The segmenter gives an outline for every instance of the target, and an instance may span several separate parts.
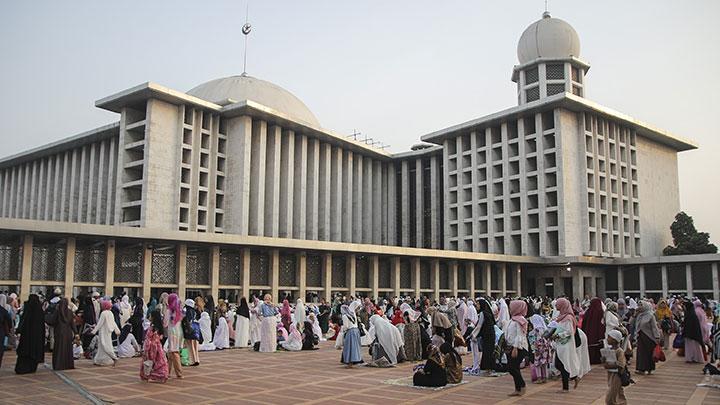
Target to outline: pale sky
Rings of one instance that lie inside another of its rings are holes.
[[[306,103],[324,127],[347,135],[356,130],[392,145],[392,152],[405,151],[424,134],[516,105],[516,89],[510,79],[519,37],[527,26],[539,18],[545,8],[542,0],[508,1],[286,1],[250,0],[250,21],[253,26],[249,44],[248,73],[286,88]],[[94,107],[94,101],[149,80],[184,92],[205,81],[242,72],[243,41],[240,29],[245,20],[245,1],[19,1],[3,0],[0,7],[0,157],[52,142],[118,120],[118,115]],[[549,0],[549,12],[573,25],[581,38],[581,57],[592,65],[587,78],[587,98],[701,144],[699,150],[679,154],[681,207],[695,219],[696,226],[720,242],[720,221],[716,213],[720,199],[720,136],[719,131],[720,103],[720,1],[605,1]]]

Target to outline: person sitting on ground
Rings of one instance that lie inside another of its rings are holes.
[[[438,348],[430,344],[426,350],[428,354],[428,358],[425,364],[419,367],[413,376],[413,386],[438,387],[442,387],[447,385],[447,375],[444,360]]]
[[[444,343],[440,348],[444,360],[448,384],[458,384],[462,382],[463,373],[462,360],[458,352],[448,343]]]

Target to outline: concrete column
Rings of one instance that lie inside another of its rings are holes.
[[[107,158],[107,151],[106,147],[107,141],[101,141],[99,146],[98,169],[98,179],[95,205],[96,207],[96,211],[94,221],[95,224],[102,224],[103,215],[102,214],[104,209],[107,209],[107,204],[105,199],[103,198],[106,187],[106,180],[111,177],[105,166]],[[52,198],[57,198],[54,193]]]
[[[376,159],[371,168],[373,175],[372,187],[371,191],[372,195],[372,208],[373,216],[372,220],[373,224],[372,229],[372,238],[371,243],[376,244],[384,244],[383,235],[386,222],[386,213],[385,206],[383,204],[383,197],[387,197],[387,193],[383,189],[383,178],[382,162]]]
[[[372,290],[372,297],[377,300],[379,296],[379,256],[375,255],[370,257],[370,283]]]
[[[219,296],[219,281],[220,259],[220,247],[216,245],[212,245],[210,253],[210,278],[211,294],[214,298]],[[241,292],[242,296],[248,297],[243,290]]]
[[[420,278],[421,269],[420,268],[420,258],[411,258],[412,284],[414,290],[415,297],[420,297],[420,288],[421,287]]]
[[[343,159],[342,174],[343,179],[342,184],[343,201],[342,206],[342,242],[352,242],[353,228],[353,189],[354,157],[352,151],[345,151]]]
[[[485,285],[486,293],[488,297],[492,297],[492,264],[488,262],[484,262],[486,263],[483,263],[483,271],[485,279]]]
[[[227,182],[226,195],[234,197],[226,200],[227,223],[224,227],[226,232],[241,235],[248,235],[249,227],[250,183],[252,124],[252,118],[247,115],[227,120],[227,132],[228,138],[226,155],[232,158],[227,159],[226,170]]]
[[[714,261],[711,265],[712,276],[712,280],[713,286],[712,284],[713,294],[714,300],[720,300],[720,279],[718,273],[718,263]]]
[[[307,193],[306,216],[306,238],[312,240],[318,240],[319,233],[318,228],[319,219],[318,215],[319,177],[319,172],[320,144],[317,139],[313,138],[308,140],[307,161]]]
[[[295,166],[294,173],[295,177],[294,184],[293,225],[293,237],[299,239],[306,239],[306,231],[307,219],[306,215],[307,203],[307,172],[308,168],[307,155],[307,137],[303,135],[297,135],[295,142],[295,155],[294,162]]]
[[[415,193],[415,217],[414,219],[416,223],[415,247],[421,248],[424,247],[424,204],[423,197],[424,199],[423,186],[423,166],[421,157],[415,160],[416,173],[415,180],[416,184]]]
[[[117,157],[118,153],[116,150],[115,142],[112,138],[109,142],[109,148],[108,177],[106,192],[105,224],[113,224],[113,219],[115,216],[115,212],[114,208],[116,207],[115,203],[116,201],[113,195],[113,191],[116,190],[116,183],[111,179],[115,178],[116,180],[121,177],[114,174],[117,172]]]
[[[329,206],[330,228],[330,241],[342,241],[342,223],[343,211],[342,207],[343,199],[343,150],[339,147],[332,147],[330,167],[330,199]]]
[[[151,296],[152,254],[153,253],[152,249],[148,243],[143,243],[143,277],[142,296],[145,302],[150,302]],[[109,293],[112,294],[112,291]]]
[[[688,297],[692,297],[694,294],[694,288],[692,280],[692,265],[688,263],[685,265],[686,279],[686,285]]]
[[[474,299],[476,294],[475,283],[475,262],[466,262],[466,274],[468,286],[470,297]]]
[[[331,290],[332,286],[332,254],[327,253],[323,255],[322,264],[322,272],[324,291],[324,296],[327,301],[330,305],[332,296]]]
[[[369,158],[364,158],[362,170],[363,174],[362,193],[362,216],[364,219],[363,224],[362,243],[368,244],[372,243],[374,217],[373,206],[373,193],[372,189],[373,181],[373,174],[372,170],[373,166],[373,161]]]
[[[401,290],[401,272],[400,257],[393,257],[391,263],[391,268],[392,286],[394,293],[394,297],[399,297]]]
[[[501,264],[500,273],[500,278],[502,294],[503,297],[507,295],[507,266],[506,262]]]
[[[286,174],[280,171],[281,161],[281,138],[282,130],[279,126],[273,125],[269,130],[267,134],[267,148],[265,174],[265,180],[264,235],[271,237],[279,237],[279,232],[280,185],[282,177]]]
[[[397,202],[396,192],[397,188],[396,183],[396,171],[394,163],[388,161],[387,166],[387,202],[386,206],[387,210],[387,245],[395,246],[398,243],[397,238],[397,209],[396,200]]]
[[[520,264],[516,264],[514,267],[514,276],[516,277],[515,281],[516,295],[518,296],[522,296],[522,268]]]
[[[571,274],[572,278],[573,293],[572,296],[577,297],[584,297],[584,284],[583,273],[581,269],[573,269]],[[565,292],[566,295],[572,295],[567,293],[569,292]]]
[[[298,293],[299,298],[302,298],[304,303],[306,298],[307,284],[307,256],[305,252],[303,252],[297,255],[297,263],[298,267],[297,271],[299,292]]]
[[[624,282],[622,266],[618,266],[617,269],[617,273],[618,293],[618,297],[623,297],[625,296],[624,291]]]
[[[352,206],[353,222],[353,231],[352,242],[357,243],[362,243],[363,230],[365,218],[363,218],[363,183],[363,155],[357,153],[354,157],[355,160],[354,165],[353,202]]]
[[[319,240],[329,241],[331,234],[331,208],[332,196],[331,192],[332,154],[332,146],[324,142],[320,147],[319,164],[319,188],[318,211],[318,236]]]
[[[37,190],[39,181],[38,170],[38,162],[37,160],[32,163],[32,167],[30,189],[30,201],[28,205],[27,214],[26,218],[31,219],[36,219],[37,197]],[[80,207],[82,207],[82,198],[80,201]],[[83,157],[84,155],[85,148],[83,148]],[[79,217],[79,222],[81,222]],[[83,162],[84,165],[84,159]]]
[[[288,238],[293,238],[293,209],[294,178],[295,136],[293,131],[283,131],[281,143],[281,164],[279,180],[280,185],[279,202],[280,206],[279,211],[279,237]]]
[[[440,266],[439,259],[433,259],[431,263],[431,280],[432,280],[431,284],[433,289],[434,299],[439,301],[440,293]]]
[[[346,259],[346,267],[347,283],[350,296],[355,296],[356,292],[356,258],[355,254],[349,254]]]
[[[243,248],[241,254],[242,252],[242,291],[244,296],[249,299],[250,293],[250,271],[251,273],[250,264],[251,254],[249,248]],[[277,299],[277,297],[273,297],[273,299]],[[262,297],[259,298],[262,300]]]
[[[663,264],[661,267],[662,289],[663,298],[664,297],[668,297],[669,295],[669,286],[667,269],[667,265]]]
[[[401,238],[400,245],[407,248],[409,245],[410,221],[409,210],[410,205],[409,186],[409,165],[407,160],[403,160],[401,164]]]
[[[96,144],[89,145],[90,152],[88,174],[89,172],[89,177],[87,189],[87,209],[85,215],[85,223],[92,223],[93,216],[92,215],[93,202],[97,197],[100,194],[97,189],[97,184],[96,175],[99,177],[100,174],[96,173],[97,171],[96,166],[96,155],[95,151],[96,147]]]
[[[74,272],[76,249],[76,239],[73,237],[67,237],[66,240],[65,272],[64,291],[64,296],[69,299],[73,297]]]
[[[104,289],[105,291],[105,295],[111,295],[113,291],[114,287],[114,274],[116,251],[116,241],[112,239],[106,240],[106,254],[105,285]]]
[[[639,276],[640,296],[642,298],[644,298],[646,294],[646,287],[645,272],[645,268],[643,265],[639,266]]]
[[[280,253],[279,249],[272,249],[271,253],[270,280],[271,292],[274,302],[279,302],[279,263]]]
[[[449,267],[450,273],[451,295],[457,298],[458,296],[458,267],[459,265],[457,261],[452,261]]]
[[[31,279],[32,260],[33,242],[33,236],[29,234],[25,234],[23,241],[23,255],[21,273],[20,298],[22,302],[28,299],[29,295]]]
[[[265,230],[264,219],[266,172],[267,132],[267,123],[264,121],[256,121],[252,124],[250,178],[249,235],[262,236]]]
[[[186,289],[187,281],[187,244],[183,243],[177,244],[177,277],[178,289],[177,293],[179,298],[183,301],[185,298]],[[215,294],[214,297],[218,297]]]
[[[433,155],[430,159],[430,177],[431,195],[430,199],[431,213],[431,223],[430,227],[431,241],[431,248],[436,249],[441,248],[442,241],[440,237],[440,234],[442,223],[440,219],[441,206],[440,201],[442,190],[440,183],[441,172],[440,171],[439,157],[437,155]],[[472,184],[476,185],[476,181]],[[477,187],[473,187],[474,191]]]

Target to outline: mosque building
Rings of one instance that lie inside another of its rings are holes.
[[[369,296],[545,295],[654,296],[682,293],[720,297],[717,254],[664,257],[661,250],[672,242],[669,227],[680,208],[677,153],[697,148],[697,144],[586,99],[588,63],[581,58],[579,36],[569,24],[546,13],[524,31],[517,46],[518,64],[512,68],[512,79],[517,85],[518,105],[428,134],[410,151],[394,154],[324,128],[303,101],[275,84],[245,74],[213,80],[184,92],[148,82],[96,101],[96,107],[117,113],[119,121],[0,160],[0,290],[18,291],[22,296],[60,286],[68,296],[95,289],[111,295],[125,292],[147,298],[168,290],[189,297],[202,293],[233,300],[259,292],[306,297],[311,294],[327,298],[336,293]]]

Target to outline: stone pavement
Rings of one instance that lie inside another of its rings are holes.
[[[95,367],[88,359],[76,362],[76,369],[63,372],[80,390],[63,381],[53,372],[42,366],[36,375],[18,376],[13,373],[15,353],[6,353],[0,373],[0,404],[74,403],[93,403],[80,392],[85,389],[96,398],[108,403],[129,404],[159,404],[178,403],[207,404],[378,404],[390,401],[395,404],[440,403],[554,404],[603,404],[606,387],[606,372],[597,365],[581,382],[578,388],[567,394],[559,394],[560,382],[555,381],[540,385],[530,384],[529,368],[522,371],[529,385],[525,397],[507,397],[513,386],[510,375],[494,378],[465,376],[466,384],[435,391],[383,384],[385,380],[410,376],[413,364],[407,363],[388,369],[379,369],[360,366],[349,370],[339,363],[340,352],[335,350],[330,343],[323,343],[320,350],[311,352],[280,352],[269,354],[240,349],[201,353],[201,366],[184,368],[185,379],[172,378],[165,384],[153,384],[141,382],[138,375],[141,362],[139,358],[121,360],[116,367]],[[655,374],[650,376],[632,375],[637,383],[625,390],[629,404],[720,404],[720,389],[699,388],[694,385],[703,381],[700,364],[689,365],[673,353],[667,353],[668,361],[660,363]],[[462,357],[466,363],[472,360],[470,355]]]

